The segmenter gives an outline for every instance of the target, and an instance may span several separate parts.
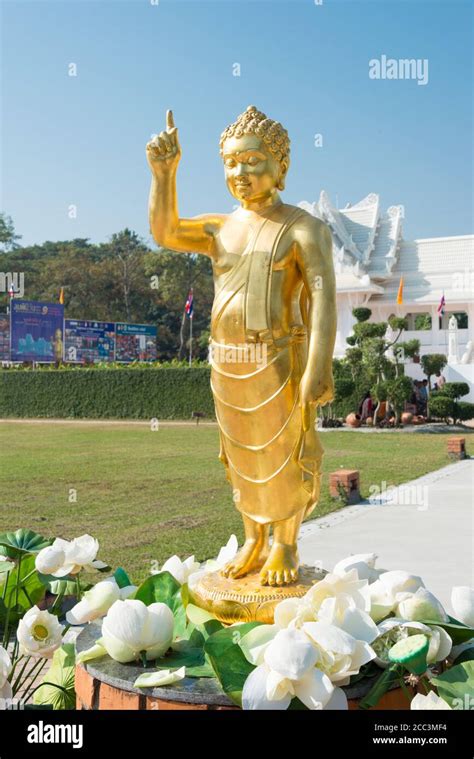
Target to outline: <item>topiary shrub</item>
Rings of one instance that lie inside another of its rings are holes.
[[[371,309],[363,307],[357,307],[352,310],[352,314],[356,320],[360,323],[368,321],[372,313]]]
[[[437,374],[445,367],[447,363],[447,357],[443,354],[426,354],[421,356],[421,361],[420,361],[424,374],[427,376],[429,384],[431,385],[430,381],[430,377]]]
[[[450,416],[452,419],[455,415],[455,402],[450,398],[441,394],[431,395],[429,406],[430,414],[432,418],[442,419],[448,423]]]
[[[446,382],[440,390],[440,394],[448,397],[454,400],[456,400],[465,395],[469,394],[469,385],[465,382]]]
[[[454,411],[456,420],[462,422],[467,421],[474,418],[474,403],[460,401],[456,403]]]
[[[401,376],[385,382],[387,396],[395,411],[395,420],[398,424],[400,414],[403,411],[405,402],[409,399],[412,392],[412,382],[410,378],[405,376]]]
[[[391,316],[388,320],[390,327],[394,330],[408,330],[408,320],[404,317]]]
[[[375,323],[377,322],[370,323],[364,322],[355,324],[353,328],[354,334],[358,340],[369,338],[383,338],[387,329],[385,322]]]

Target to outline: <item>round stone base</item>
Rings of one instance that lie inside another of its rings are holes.
[[[256,621],[269,624],[273,623],[275,606],[281,601],[287,598],[304,596],[311,586],[320,580],[327,574],[326,570],[317,570],[313,567],[304,565],[299,568],[299,576],[297,582],[282,586],[264,586],[260,584],[258,572],[251,573],[241,578],[234,579],[223,576],[220,571],[210,572],[202,576],[194,586],[189,588],[190,600],[196,605],[215,615],[221,623],[231,624],[237,622],[245,622]]]
[[[224,692],[216,678],[206,677],[196,678],[186,677],[174,684],[155,688],[135,688],[134,683],[139,675],[145,671],[140,663],[121,664],[112,660],[108,655],[76,666],[75,683],[77,710],[213,710],[218,711],[239,709]],[[392,710],[409,710],[408,701],[401,688],[395,683],[388,692],[384,694],[375,709]],[[348,700],[348,710],[357,710],[359,702],[373,686],[378,677],[374,677],[343,688]],[[96,643],[101,635],[101,621],[96,621],[87,625],[77,638],[75,644],[77,653],[86,650]]]

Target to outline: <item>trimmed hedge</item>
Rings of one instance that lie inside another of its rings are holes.
[[[114,371],[100,371],[93,369],[42,371],[5,370],[0,372],[0,417],[43,418],[179,419],[189,419],[193,411],[202,412],[205,417],[214,418],[215,414],[210,385],[210,366],[198,367],[163,367],[155,369],[122,369]]]

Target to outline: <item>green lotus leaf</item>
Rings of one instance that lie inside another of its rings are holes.
[[[55,710],[71,710],[75,709],[76,702],[74,686],[75,684],[75,661],[74,644],[63,644],[54,654],[51,667],[43,678],[42,684],[33,696],[33,702],[37,705],[48,705]]]
[[[240,640],[247,632],[262,623],[256,622],[251,622],[220,629],[209,636],[205,643],[204,649],[210,661],[224,691],[234,703],[242,707],[242,692],[245,681],[255,667],[247,661],[239,644]]]
[[[37,553],[44,548],[50,545],[53,541],[45,538],[37,533],[27,529],[22,528],[14,532],[7,532],[0,534],[0,545],[2,552],[10,558],[16,559],[21,555]]]

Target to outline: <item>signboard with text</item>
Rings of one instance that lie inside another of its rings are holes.
[[[157,334],[157,326],[117,323],[115,328],[116,340],[116,350],[115,355],[116,361],[126,363],[134,361],[152,361],[157,359],[157,348],[156,344]]]
[[[12,299],[10,304],[11,310],[11,361],[31,361],[49,363],[63,360],[63,339],[64,305],[57,303],[46,303],[16,299]]]
[[[86,320],[78,320],[66,319],[64,330],[64,360],[68,362],[90,364],[105,361],[114,361],[115,353],[115,323]]]

